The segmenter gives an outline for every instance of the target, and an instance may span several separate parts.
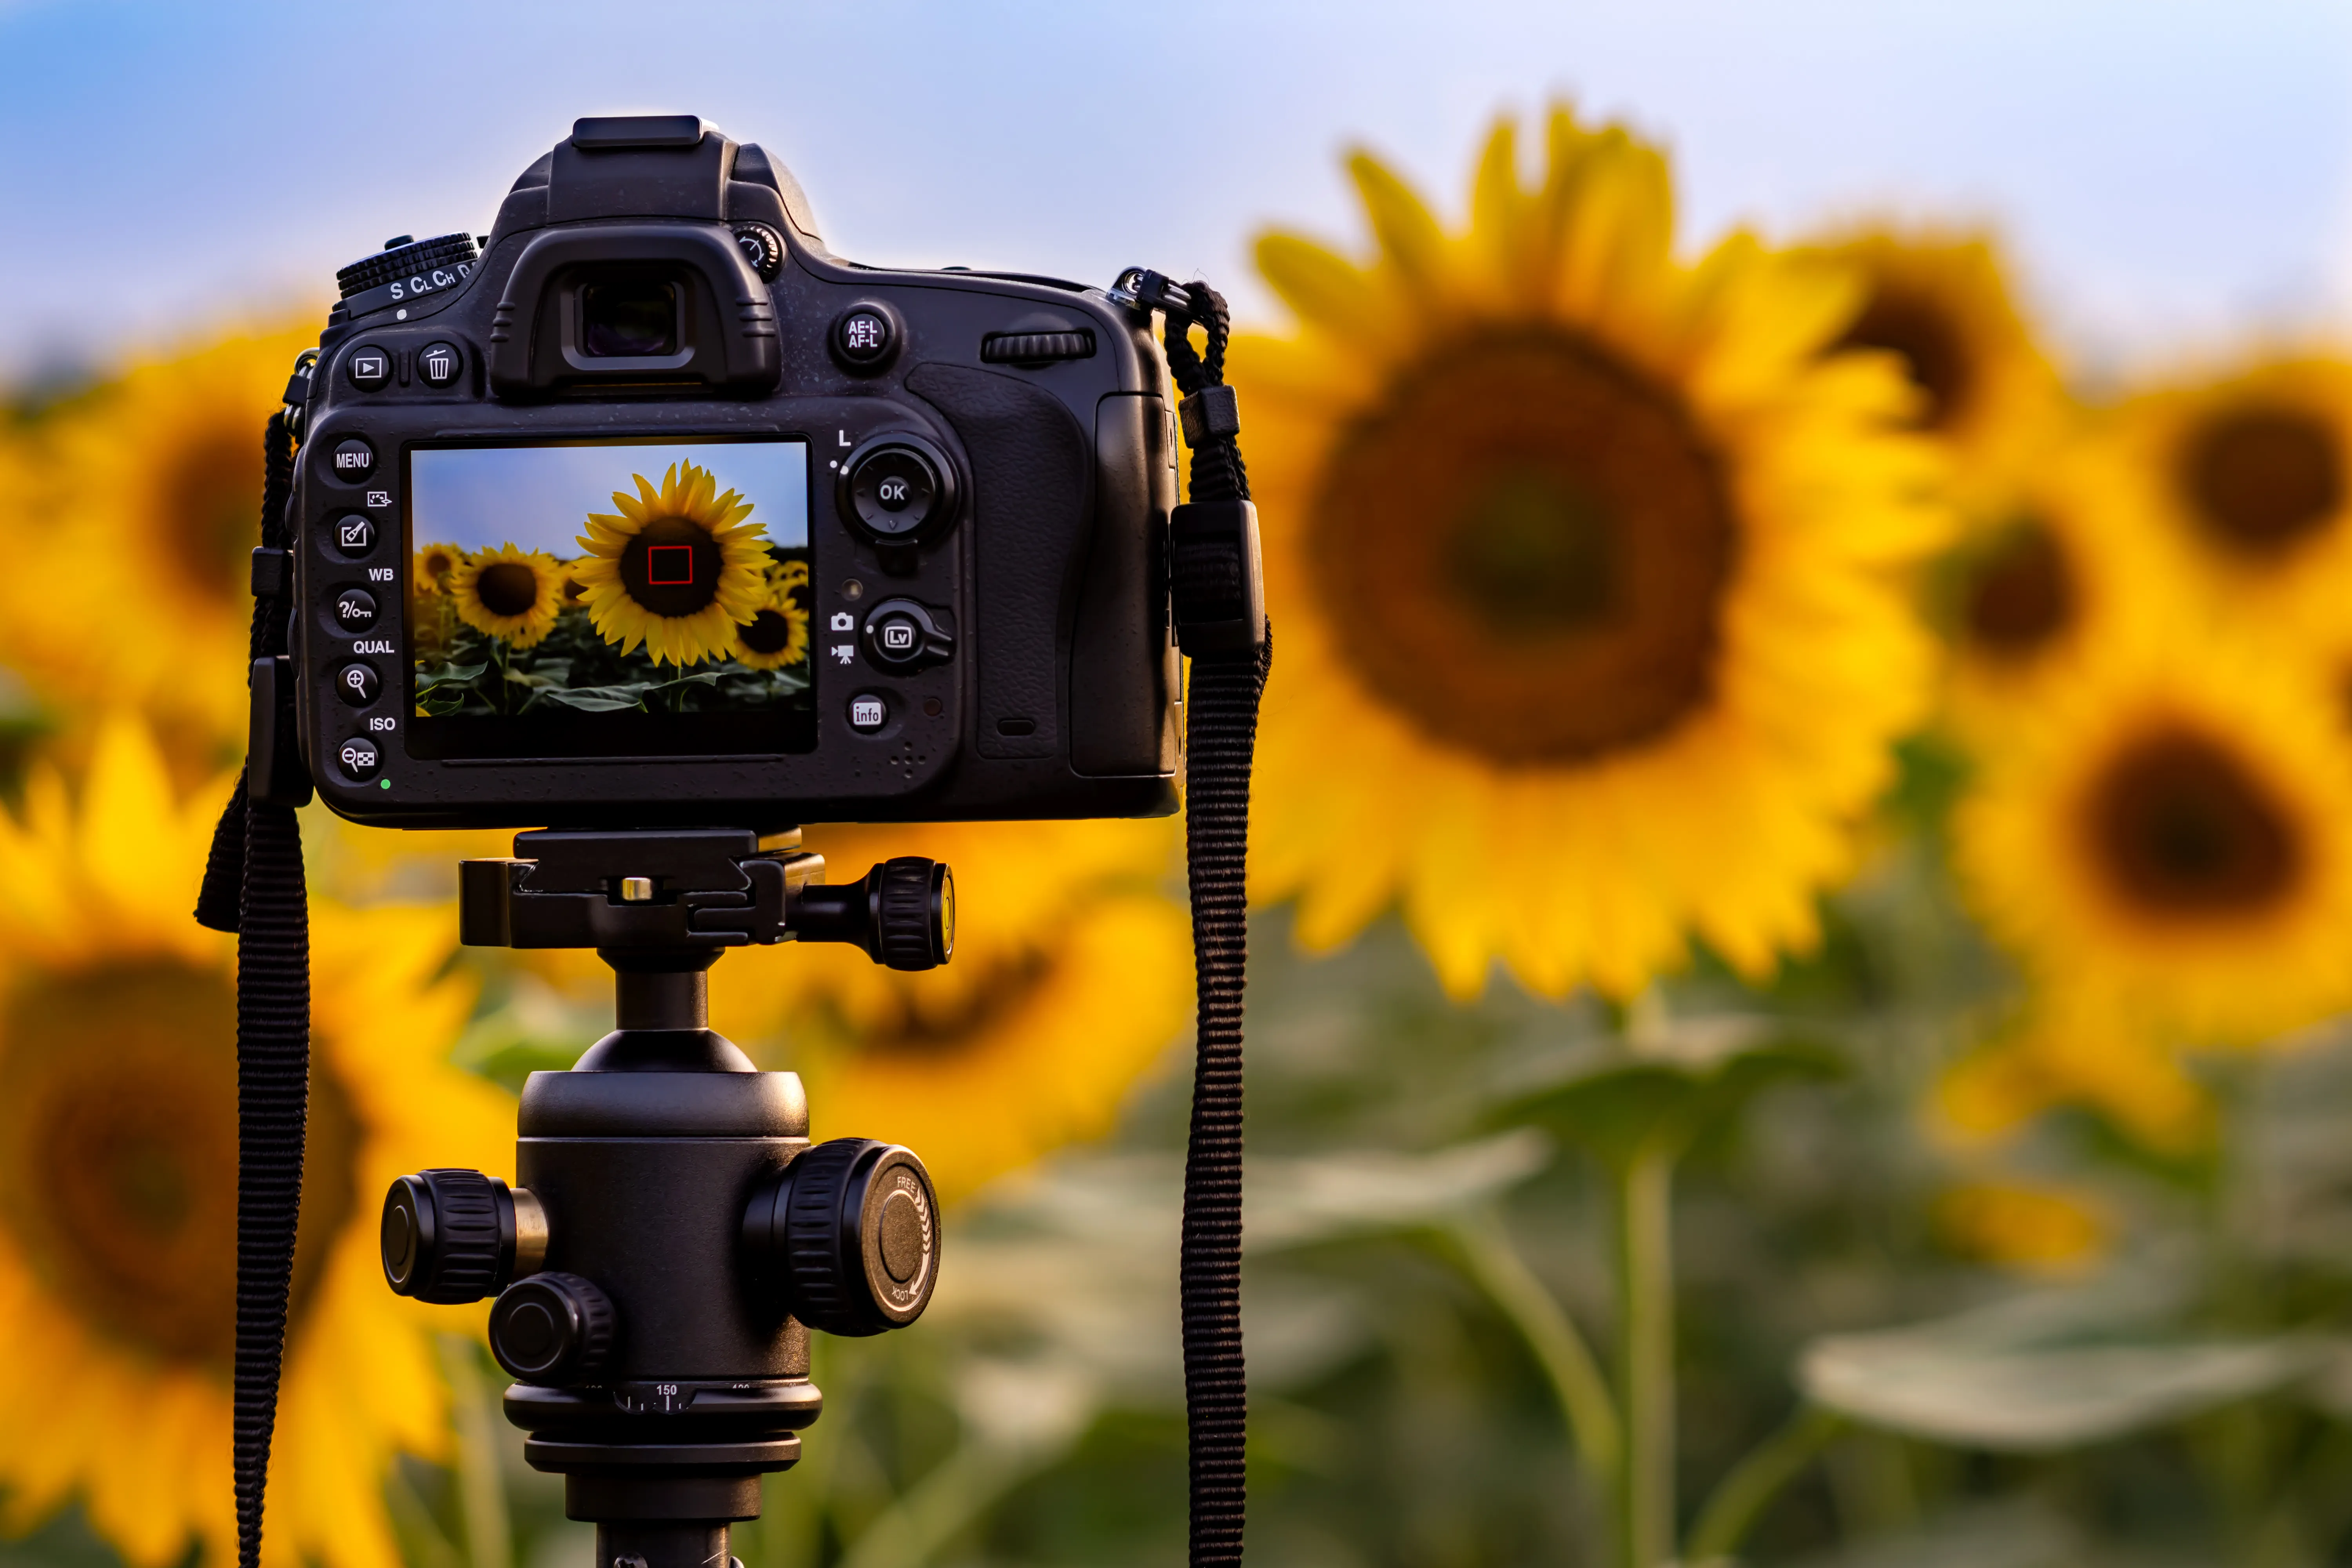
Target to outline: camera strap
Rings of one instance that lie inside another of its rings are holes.
[[[1187,693],[1186,847],[1197,987],[1197,1054],[1184,1186],[1180,1277],[1191,1486],[1190,1562],[1198,1568],[1242,1562],[1245,1509],[1246,1381],[1240,1311],[1243,1165],[1243,1036],[1247,947],[1246,867],[1250,786],[1259,703],[1271,662],[1255,518],[1241,454],[1236,395],[1223,379],[1230,321],[1224,300],[1202,282],[1177,285],[1160,275],[1138,268],[1122,276],[1112,297],[1163,314],[1166,355],[1181,396],[1178,408],[1192,461],[1187,501],[1171,513],[1170,541],[1171,605],[1180,647],[1192,662]],[[1196,351],[1190,333],[1202,327],[1206,347]]]
[[[309,1073],[310,1024],[308,904],[297,807],[309,791],[283,786],[289,748],[276,743],[281,726],[290,606],[289,506],[296,441],[292,407],[299,407],[310,368],[305,362],[289,392],[289,409],[272,416],[266,429],[260,547],[254,552],[254,723],[245,768],[215,829],[195,911],[199,924],[237,935],[238,1130],[237,1262],[233,1398],[233,1465],[240,1568],[258,1568],[265,1490],[280,1375],[302,1179]]]

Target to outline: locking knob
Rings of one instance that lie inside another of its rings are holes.
[[[873,1140],[849,1138],[829,1142],[806,1152],[756,1189],[744,1216],[744,1258],[756,1289],[780,1299],[785,1309],[807,1326],[839,1336],[866,1336],[907,1326],[921,1314],[935,1288],[940,1245],[937,1200],[926,1169],[911,1150]]]
[[[546,1252],[546,1224],[540,1204],[527,1190],[509,1189],[504,1182],[467,1169],[441,1168],[402,1176],[394,1181],[384,1200],[380,1228],[380,1253],[387,1281],[395,1293],[436,1304],[467,1304],[497,1294],[512,1278],[535,1272]]]
[[[797,941],[846,942],[861,947],[876,962],[900,971],[926,971],[949,962],[954,948],[955,904],[952,875],[945,864],[917,857],[899,857],[874,867],[859,881],[840,885],[805,881],[789,895],[786,924]]]
[[[499,1296],[488,1321],[490,1347],[500,1365],[520,1382],[553,1387],[590,1380],[608,1363],[615,1335],[616,1317],[609,1299],[592,1282],[572,1273],[549,1272],[516,1283]]]

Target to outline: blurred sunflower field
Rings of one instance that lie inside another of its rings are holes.
[[[1372,153],[1349,156],[1350,227],[1257,237],[1265,310],[1231,348],[1278,641],[1255,778],[1247,1299],[1253,1552],[1293,1566],[2310,1564],[2352,1562],[2352,344],[2301,333],[2198,344],[2129,377],[2070,367],[1993,227],[1921,217],[1689,236],[1658,137],[1568,106],[1494,119],[1456,187],[1420,190]],[[26,381],[0,427],[0,1568],[217,1568],[234,1558],[228,1464],[236,1167],[234,946],[189,920],[212,821],[238,764],[262,426],[324,309],[305,300],[265,326],[212,330],[68,383]],[[845,948],[739,950],[712,972],[713,1021],[763,1065],[803,1076],[820,1139],[855,1131],[919,1149],[950,1207],[940,1294],[916,1332],[816,1345],[827,1414],[735,1542],[744,1568],[1180,1563],[1186,1469],[1174,1290],[1192,982],[1177,822],[808,827],[837,866],[926,854],[957,869],[962,940],[945,970],[902,975]],[[610,974],[592,955],[459,949],[451,861],[506,850],[500,834],[373,834],[306,811],[317,973],[310,1145],[268,1519],[278,1568],[578,1568],[592,1544],[500,1415],[481,1308],[422,1308],[383,1289],[373,1219],[389,1178],[433,1163],[509,1173],[515,1092],[610,1026]],[[440,712],[508,701],[541,661],[606,660],[596,701],[650,701],[688,664],[781,691],[806,680],[810,569],[734,531],[750,506],[684,463],[591,519],[582,558],[426,543],[414,575]],[[730,575],[692,624],[637,608],[608,559],[648,526],[698,529]],[[135,577],[164,638],[116,636],[113,589]]]

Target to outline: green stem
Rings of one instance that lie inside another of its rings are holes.
[[[970,1438],[887,1509],[861,1532],[844,1559],[840,1568],[919,1568],[989,1507],[1059,1450],[1049,1447],[1045,1453],[1008,1449]]]
[[[1675,1557],[1675,1341],[1671,1200],[1676,1146],[1667,1140],[1653,1139],[1636,1152],[1618,1176],[1621,1393],[1625,1426],[1621,1539],[1626,1568],[1665,1568]]]
[[[1490,1210],[1456,1220],[1447,1230],[1473,1279],[1519,1331],[1544,1371],[1568,1425],[1580,1459],[1602,1496],[1614,1490],[1622,1462],[1622,1437],[1617,1412],[1603,1375],[1571,1319],[1511,1243],[1500,1215]]]
[[[1713,1490],[1699,1515],[1686,1546],[1685,1558],[1696,1568],[1731,1557],[1764,1510],[1846,1425],[1843,1417],[1819,1405],[1802,1405],[1779,1428],[1750,1450]]]
[[[498,1439],[487,1390],[472,1341],[446,1332],[437,1337],[438,1354],[449,1389],[456,1448],[456,1471],[469,1568],[512,1568],[512,1537],[500,1468]]]

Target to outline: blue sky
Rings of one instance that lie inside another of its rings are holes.
[[[1609,4],[1199,1],[1182,8],[1059,3],[745,5],[182,5],[0,0],[0,375],[45,375],[326,298],[333,270],[395,233],[485,227],[507,183],[583,113],[692,110],[794,167],[835,250],[867,262],[1017,267],[1101,279],[1129,261],[1210,275],[1260,321],[1274,308],[1246,273],[1249,237],[1275,221],[1354,244],[1361,237],[1337,158],[1358,142],[1394,158],[1453,214],[1475,143],[1493,113],[1568,95],[1591,112],[1628,117],[1675,150],[1686,244],[1748,222],[1775,235],[1874,212],[1999,220],[2011,235],[2032,298],[2095,367],[2198,352],[2352,315],[2352,7],[2307,3],[2068,0],[1614,0]]]
[[[720,491],[736,490],[755,505],[750,521],[761,525],[771,544],[797,549],[807,545],[807,447],[797,440],[625,446],[557,446],[418,449],[410,453],[413,530],[416,543],[446,542],[469,551],[509,543],[570,560],[583,553],[577,542],[590,511],[612,513],[614,490],[633,490],[632,476],[640,475],[657,487],[672,463],[697,463],[710,470]]]

